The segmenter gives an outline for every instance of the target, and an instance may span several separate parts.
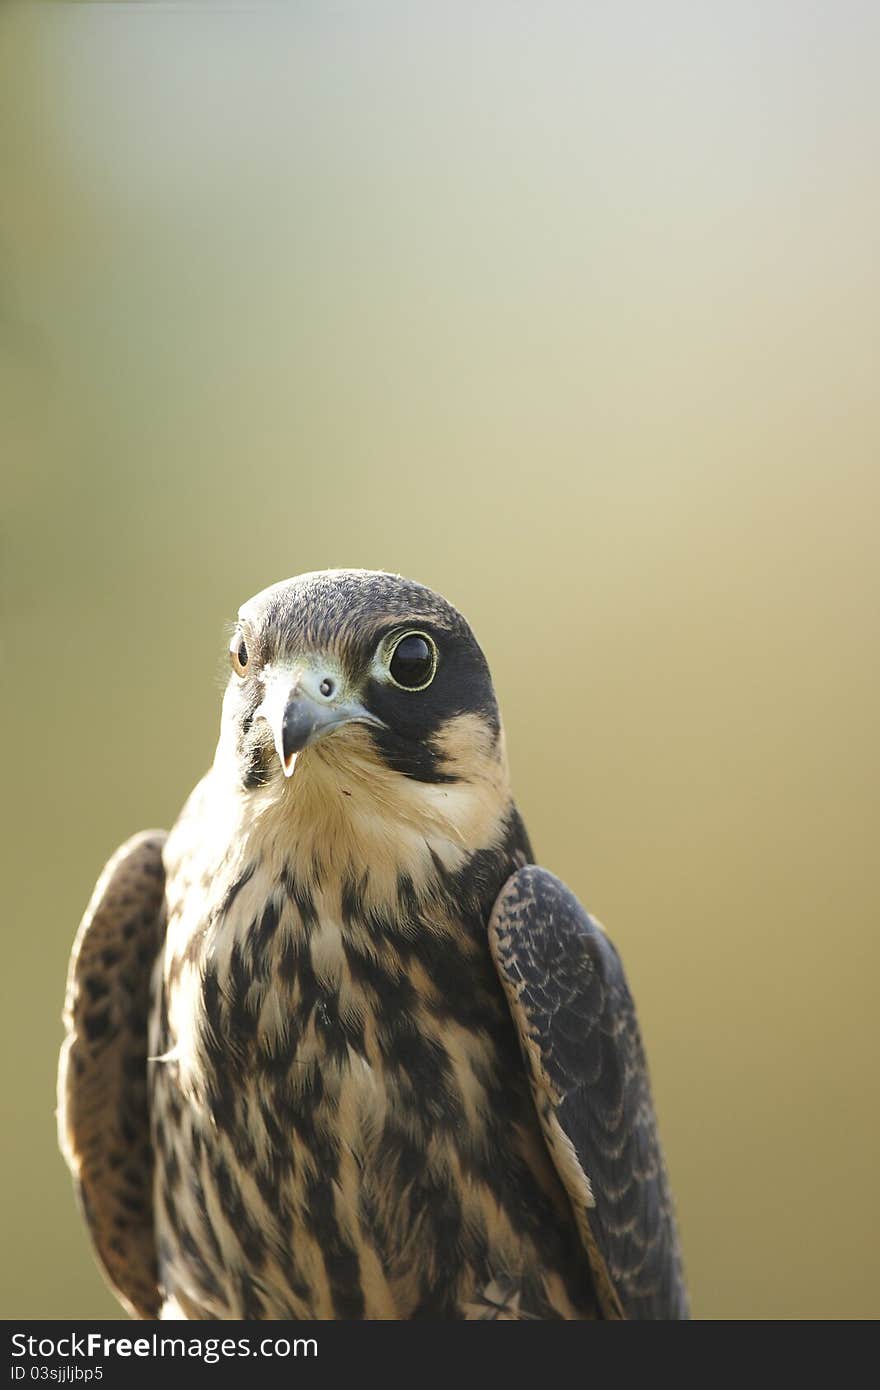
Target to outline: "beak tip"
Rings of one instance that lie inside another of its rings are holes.
[[[293,775],[298,757],[298,752],[292,752],[286,757],[282,756],[282,765],[285,777],[289,779]]]

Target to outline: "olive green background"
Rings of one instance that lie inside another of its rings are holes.
[[[168,823],[213,754],[228,627],[239,603],[267,583],[306,569],[345,565],[395,569],[435,586],[467,613],[488,653],[505,715],[515,787],[539,854],[605,923],[623,953],[646,1035],[697,1315],[715,1318],[878,1315],[878,765],[880,169],[879,9],[862,3],[484,3],[328,5],[4,5],[0,17],[0,303],[4,795],[2,1315],[81,1318],[119,1311],[95,1270],[55,1141],[53,1089],[66,961],[76,925],[105,857],[135,829]]]

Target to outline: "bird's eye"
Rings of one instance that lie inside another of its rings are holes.
[[[388,664],[388,670],[393,682],[404,690],[415,691],[423,690],[432,683],[437,667],[438,659],[437,647],[431,639],[421,632],[409,632],[400,637],[393,649]]]
[[[230,650],[230,655],[233,668],[239,675],[243,675],[247,669],[250,657],[245,639],[239,636],[238,642],[234,642]]]

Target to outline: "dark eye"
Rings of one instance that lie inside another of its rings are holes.
[[[230,655],[233,667],[238,674],[244,674],[249,662],[249,654],[246,642],[243,637],[239,637],[237,644],[234,642],[230,650]]]
[[[436,647],[432,640],[422,633],[408,633],[400,638],[393,650],[388,667],[390,675],[395,684],[407,690],[414,691],[426,688],[433,680],[437,665],[438,656]]]

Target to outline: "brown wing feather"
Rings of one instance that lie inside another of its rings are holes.
[[[560,880],[534,864],[519,870],[503,885],[488,925],[491,949],[519,1034],[548,1148],[570,1198],[606,1317],[681,1319],[688,1316],[688,1304],[672,1200],[655,1117],[647,1066],[633,1002],[617,952],[604,933]]]
[[[147,1093],[147,1025],[151,975],[164,929],[163,831],[147,831],[128,840],[109,861],[98,882],[75,939],[71,957],[63,1020],[67,1034],[60,1055],[58,1083],[58,1129],[60,1146],[70,1168],[98,1259],[118,1298],[134,1316],[156,1318],[160,1310],[152,1202],[153,1163]]]

